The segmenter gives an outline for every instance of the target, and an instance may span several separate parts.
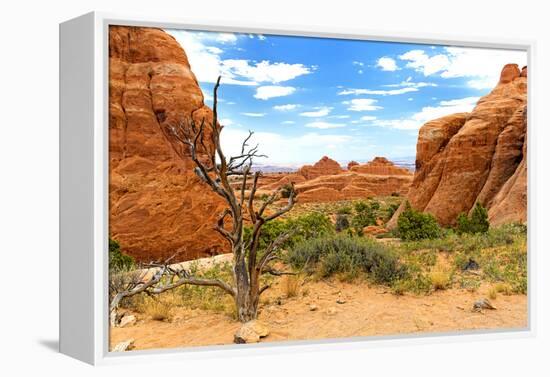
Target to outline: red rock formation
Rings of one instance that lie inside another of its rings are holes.
[[[203,117],[208,121],[212,120],[211,110],[203,104],[203,96],[183,50],[173,37],[161,30],[152,28],[111,26],[110,31],[109,58],[109,90],[110,216],[110,236],[121,243],[123,251],[142,261],[161,260],[180,252],[173,262],[214,254],[227,250],[226,242],[212,229],[217,215],[223,207],[223,202],[192,173],[193,164],[189,157],[189,151],[172,139],[166,128],[183,117],[192,117],[199,122]]]
[[[347,169],[350,170],[351,170],[352,167],[355,166],[359,165],[359,163],[355,161],[350,161],[347,165]]]
[[[321,202],[345,200],[365,198],[375,196],[388,196],[394,193],[406,194],[412,181],[412,174],[406,175],[383,175],[365,174],[353,172],[346,172],[341,174],[322,176],[312,180],[309,180],[296,186],[299,202]]]
[[[340,165],[335,161],[324,155],[319,161],[312,166],[310,165],[305,165],[299,169],[298,174],[303,176],[307,179],[313,179],[325,175],[332,175],[341,173],[343,171]]]
[[[385,175],[411,175],[410,171],[404,168],[396,166],[391,162],[384,157],[376,157],[371,161],[362,165],[357,164],[348,169],[354,172],[366,174]]]
[[[325,156],[313,166],[309,165],[304,166],[295,173],[286,175],[281,178],[280,174],[268,174],[260,180],[257,192],[257,198],[289,183],[294,183],[298,196],[298,201],[302,203],[311,202],[325,202],[365,198],[375,196],[385,196],[397,193],[403,195],[407,193],[413,177],[412,173],[406,169],[398,167],[383,157],[378,157],[368,164],[362,165],[352,165],[351,171],[344,171],[337,162]],[[362,168],[358,172],[355,168]]]
[[[527,78],[521,74],[517,64],[508,64],[503,68],[499,84],[487,95],[481,98],[471,114],[453,114],[427,123],[419,130],[415,176],[410,190],[407,196],[412,206],[420,210],[431,213],[444,225],[453,225],[459,213],[469,212],[478,201],[489,209],[490,222],[494,225],[514,221],[526,222],[527,195],[526,180],[526,146],[525,139],[527,123],[526,113],[527,95]],[[390,227],[395,225],[399,210],[390,223]]]

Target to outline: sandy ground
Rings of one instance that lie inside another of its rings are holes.
[[[499,296],[491,301],[497,310],[486,310],[481,313],[471,312],[472,302],[485,297],[489,286],[482,285],[477,292],[455,289],[435,292],[427,296],[404,295],[396,296],[381,287],[370,287],[365,283],[348,283],[317,281],[302,285],[297,297],[285,298],[280,284],[266,295],[272,303],[262,305],[259,319],[268,325],[272,333],[261,342],[338,338],[343,337],[431,333],[478,329],[523,328],[527,327],[527,295]],[[176,308],[171,322],[153,321],[137,314],[138,322],[130,327],[111,329],[111,346],[131,338],[135,340],[135,349],[153,349],[228,344],[232,343],[234,334],[240,324],[224,314],[194,309]],[[311,311],[312,305],[316,306],[317,310]]]

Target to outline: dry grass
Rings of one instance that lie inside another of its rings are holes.
[[[300,280],[298,276],[296,275],[285,275],[282,282],[285,295],[288,298],[296,297],[298,294],[299,290]]]
[[[440,270],[435,270],[429,273],[429,278],[432,284],[433,289],[436,290],[444,290],[448,288],[450,286],[451,282],[451,275],[448,271]]]
[[[161,321],[170,321],[172,318],[172,309],[174,305],[173,295],[163,295],[152,298],[154,297],[143,296],[136,304],[136,311],[137,311],[149,317],[154,320]]]

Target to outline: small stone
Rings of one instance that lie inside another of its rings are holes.
[[[269,335],[269,329],[263,322],[256,320],[251,321],[247,322],[241,326],[234,336],[234,343],[240,344],[247,343],[256,343],[260,341],[260,339]]]
[[[318,310],[318,306],[316,304],[313,304],[309,305],[309,310],[312,311],[316,311]]]
[[[113,347],[112,352],[124,352],[130,350],[134,347],[134,339],[130,339],[119,343]]]
[[[340,297],[340,299],[339,297],[336,301],[336,303],[341,304],[345,304],[346,302],[346,300]]]
[[[118,327],[122,327],[134,325],[137,321],[136,317],[133,315],[126,315],[124,316],[123,316],[119,323]]]
[[[496,308],[492,305],[488,299],[484,298],[475,302],[472,309],[473,311],[480,312],[484,309],[492,310],[496,310]]]

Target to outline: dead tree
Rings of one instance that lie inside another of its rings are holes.
[[[178,141],[183,148],[180,156],[190,156],[195,165],[194,172],[209,188],[226,202],[227,206],[217,219],[214,229],[228,241],[233,255],[232,262],[234,282],[230,283],[215,279],[194,278],[188,270],[175,270],[167,264],[152,266],[156,268],[155,272],[149,280],[142,279],[134,284],[130,288],[115,295],[111,303],[112,318],[116,318],[116,309],[123,298],[139,293],[157,294],[187,284],[218,287],[233,297],[237,310],[238,321],[247,322],[257,317],[259,297],[270,285],[261,285],[261,276],[265,273],[280,275],[285,273],[276,270],[269,264],[277,258],[276,253],[291,235],[292,231],[284,233],[275,239],[264,249],[260,249],[260,236],[264,225],[290,211],[296,202],[296,193],[292,184],[285,206],[274,211],[270,211],[270,206],[281,197],[281,187],[275,191],[255,207],[254,199],[261,171],[252,172],[253,159],[266,156],[258,154],[258,145],[252,147],[248,144],[253,134],[251,131],[248,136],[242,143],[239,155],[226,158],[220,144],[220,135],[223,128],[217,124],[217,93],[220,82],[220,76],[214,88],[213,99],[213,118],[210,124],[203,119],[200,123],[191,118],[183,120],[170,128],[171,137]],[[244,240],[244,230],[245,220],[252,225],[252,233],[249,240]],[[237,176],[241,178],[240,187],[233,188],[230,177]],[[245,194],[250,184],[248,196]]]

